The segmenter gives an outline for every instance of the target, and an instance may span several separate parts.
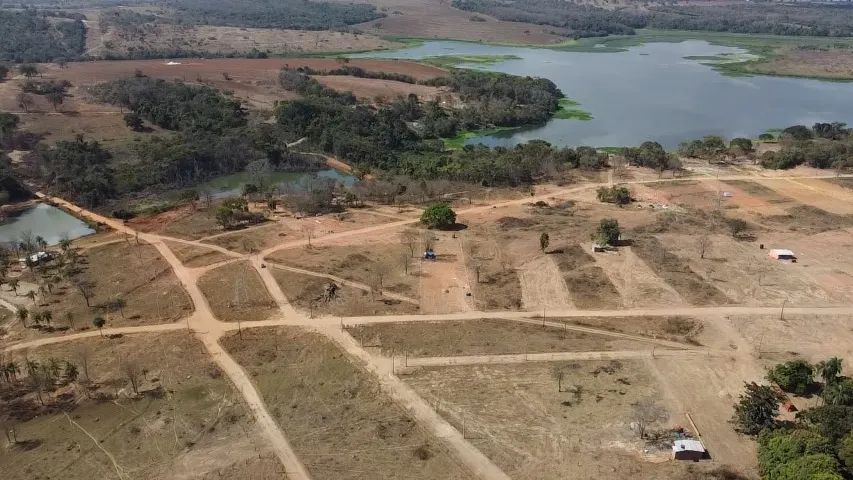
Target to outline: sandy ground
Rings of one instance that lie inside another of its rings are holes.
[[[522,291],[522,303],[525,310],[537,311],[542,310],[572,308],[570,295],[559,269],[550,256],[544,255],[522,265],[519,269],[519,275]]]
[[[419,288],[419,292],[421,300],[421,310],[425,313],[445,313],[465,311],[473,309],[468,296],[466,296],[471,290],[471,282],[465,266],[462,249],[458,240],[453,238],[448,232],[436,232],[436,238],[435,247],[438,257],[436,261],[422,261]]]
[[[335,75],[329,76],[319,75],[313,77],[324,85],[333,89],[341,91],[351,91],[358,97],[363,99],[374,100],[378,98],[387,101],[392,101],[397,97],[415,94],[422,101],[430,101],[442,96],[449,94],[445,89],[423,85],[417,85],[396,81]]]
[[[760,180],[761,184],[773,189],[784,196],[790,197],[800,202],[835,214],[846,215],[853,214],[853,193],[844,189],[820,180],[798,179],[786,179],[782,180]]]

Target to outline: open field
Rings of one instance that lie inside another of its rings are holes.
[[[678,478],[688,467],[683,463],[659,462],[669,457],[669,452],[653,450],[644,455],[644,445],[631,430],[631,405],[641,400],[660,397],[661,391],[652,375],[642,362],[613,361],[595,362],[449,367],[420,369],[405,377],[407,382],[436,407],[438,412],[461,431],[472,443],[513,478],[561,479],[566,478]],[[654,427],[661,428],[685,423],[679,412],[669,410],[669,420]],[[560,393],[554,372],[558,368],[564,373]]]
[[[696,318],[677,317],[609,317],[567,318],[559,320],[571,324],[590,327],[652,338],[669,340],[684,343],[700,343],[697,339],[703,332],[705,328],[704,322]]]
[[[377,381],[360,369],[327,339],[317,334],[290,327],[255,329],[243,332],[242,337],[233,335],[223,340],[224,347],[248,370],[275,419],[287,433],[295,449],[313,477],[318,480],[345,479],[466,479],[474,477],[461,467],[439,442],[421,429],[408,414],[389,399],[381,390]]]
[[[74,364],[78,371],[78,379],[68,384],[64,374],[59,375],[53,387],[41,394],[45,403],[43,407],[23,373],[13,393],[2,383],[4,401],[0,403],[0,421],[6,429],[14,427],[19,444],[11,448],[0,448],[0,459],[6,479],[63,478],[74,480],[125,477],[133,471],[133,478],[181,479],[186,478],[219,478],[218,473],[236,468],[261,469],[281,474],[281,464],[268,465],[270,454],[255,431],[254,421],[242,402],[240,394],[207,356],[200,342],[182,332],[106,339],[92,338],[16,353],[5,358],[23,364],[24,359],[48,364],[50,358]],[[135,365],[136,395],[127,373],[127,365]],[[241,475],[228,478],[281,478],[270,476],[245,476]]]
[[[418,306],[413,304],[384,296],[377,293],[372,295],[369,291],[345,285],[341,285],[328,279],[283,270],[272,265],[268,265],[274,277],[290,303],[304,313],[319,316],[329,315],[335,316],[400,314],[418,313]],[[334,298],[327,301],[323,299],[323,294],[326,288],[330,283],[335,283],[337,288]]]
[[[352,91],[358,98],[372,100],[379,98],[389,102],[400,96],[406,96],[414,93],[423,102],[435,100],[440,96],[450,96],[449,91],[440,88],[389,80],[364,78],[338,75],[315,75],[314,78],[327,87],[340,91]]]
[[[196,209],[186,206],[153,215],[136,217],[126,223],[133,228],[143,232],[158,233],[188,240],[195,240],[221,232],[221,228],[216,222],[214,209]]]
[[[442,322],[392,323],[348,327],[349,332],[365,346],[379,347],[385,355],[405,352],[412,356],[445,356],[532,353],[647,349],[648,347],[637,342],[581,332],[503,320],[482,319],[482,320],[458,322],[450,321]]]
[[[53,278],[53,266],[46,270],[39,269],[34,273],[27,271],[22,272],[17,296],[8,286],[3,288],[2,296],[28,309],[30,313],[28,328],[24,328],[19,322],[15,323],[7,340],[12,341],[52,333],[66,333],[94,328],[91,319],[101,315],[106,321],[106,327],[118,327],[157,324],[173,322],[192,313],[192,303],[169,266],[153,246],[131,242],[112,243],[81,250],[77,261],[80,272],[76,277],[75,283],[65,280],[60,281],[44,293],[37,293],[34,303],[24,297],[26,291],[33,290],[38,292],[38,282],[45,283],[41,278]],[[51,322],[38,327],[32,319],[36,312],[49,312],[53,315]],[[82,290],[89,296],[88,306]]]
[[[572,302],[575,306],[582,309],[601,308],[615,308],[621,305],[619,293],[602,268],[596,265],[596,259],[584,250],[581,245],[571,245],[564,247],[560,247],[554,254],[554,259],[562,274],[570,294]]]
[[[832,79],[848,79],[853,78],[853,52],[848,48],[817,49],[809,48],[795,47],[778,49],[771,57],[763,61],[748,64],[744,67],[746,71],[761,74],[809,77]]]
[[[223,253],[206,248],[182,243],[165,241],[168,247],[185,266],[192,268],[197,268],[207,266],[230,258]]]
[[[376,6],[379,10],[388,14],[385,18],[362,24],[356,26],[372,33],[397,37],[407,37],[451,39],[496,43],[537,44],[555,44],[566,41],[565,37],[549,32],[561,30],[559,28],[518,22],[504,22],[480,13],[475,15],[485,21],[470,21],[475,14],[453,8],[450,1],[442,0],[369,0],[365,2]]]
[[[264,320],[278,313],[278,309],[263,284],[257,272],[245,260],[225,265],[206,272],[199,280],[198,285],[205,296],[213,312],[219,320],[227,322]]]

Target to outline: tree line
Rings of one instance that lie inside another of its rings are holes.
[[[361,3],[322,2],[309,0],[166,0],[164,3],[175,10],[174,22],[201,25],[217,25],[241,27],[274,28],[312,30],[321,30],[332,29],[365,22],[383,17],[373,6]]]
[[[491,15],[501,20],[525,22],[564,28],[569,36],[576,38],[612,35],[633,35],[636,28],[646,28],[788,35],[819,36],[834,36],[841,37],[853,35],[853,8],[848,4],[812,3],[739,2],[732,4],[682,5],[644,4],[641,8],[637,6],[626,6],[610,9],[556,0],[454,0],[452,5],[459,9]]]
[[[769,151],[762,154],[760,160],[762,167],[774,169],[789,169],[804,164],[815,168],[826,169],[832,168],[841,169],[853,166],[853,136],[850,129],[843,123],[816,123],[811,128],[801,125],[792,126],[783,130],[780,136],[781,147],[777,152]]]

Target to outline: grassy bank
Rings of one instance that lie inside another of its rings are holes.
[[[515,55],[445,55],[441,56],[426,57],[418,61],[445,68],[454,67],[465,65],[483,66],[492,65],[510,60],[518,60],[522,57]]]
[[[561,119],[569,119],[587,121],[592,119],[593,117],[591,113],[580,108],[579,102],[566,98],[564,98],[559,101],[559,107],[552,118]]]
[[[518,129],[520,127],[492,127],[483,129],[462,131],[453,137],[445,138],[443,140],[446,148],[453,149],[459,149],[463,147],[468,140],[481,136],[493,135],[498,133],[510,131]]]

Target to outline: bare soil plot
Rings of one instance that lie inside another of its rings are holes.
[[[436,87],[427,86],[389,80],[364,78],[336,75],[318,75],[313,77],[321,83],[326,86],[339,91],[350,91],[359,98],[372,100],[378,97],[391,101],[397,97],[412,94],[417,95],[421,101],[430,101],[435,99],[440,95],[445,95],[445,91]]]
[[[464,257],[464,268],[454,276],[463,283],[463,290],[469,287],[476,306],[479,310],[516,310],[522,306],[522,289],[519,276],[514,267],[521,263],[509,253],[505,237],[499,234],[493,229],[481,224],[471,228],[459,240],[449,239],[452,243],[446,246]]]
[[[638,317],[574,317],[559,319],[557,320],[571,324],[590,327],[653,338],[693,344],[699,343],[697,337],[703,332],[705,327],[704,322],[693,318],[676,316],[668,317]]]
[[[831,213],[809,205],[796,205],[787,209],[785,215],[769,216],[760,218],[763,222],[781,230],[811,234],[815,234],[846,227],[853,226],[853,215],[840,215]]]
[[[571,296],[572,302],[576,307],[583,309],[595,308],[600,309],[615,308],[621,305],[621,296],[602,268],[597,265],[594,257],[589,254],[579,245],[569,245],[561,248],[552,255],[562,274]]]
[[[402,245],[381,243],[363,243],[349,246],[316,245],[310,248],[296,248],[277,251],[268,257],[269,261],[336,276],[371,286],[383,290],[417,298],[419,277],[411,274],[406,274],[402,260],[404,253],[410,266],[416,261],[409,258],[409,250]]]
[[[185,206],[154,215],[135,218],[127,221],[127,225],[136,230],[144,232],[162,233],[166,235],[189,240],[194,240],[220,232],[221,228],[216,221],[213,206],[209,209],[194,209],[190,206]]]
[[[853,332],[850,328],[849,317],[838,315],[795,315],[786,313],[781,320],[779,314],[763,316],[731,316],[730,320],[735,329],[762,357],[790,353],[802,355],[809,360],[823,360],[832,356],[849,357],[853,352]]]
[[[219,232],[223,235],[203,240],[204,242],[223,247],[229,250],[241,253],[254,253],[278,244],[287,239],[291,235],[298,235],[298,232],[294,232],[282,225],[276,222],[272,222],[263,225],[250,227],[242,230],[238,230],[231,232]]]
[[[210,360],[200,343],[184,332],[105,339],[93,338],[17,352],[5,360],[18,362],[25,372],[24,359],[48,365],[53,357],[60,368],[53,385],[41,394],[46,406],[41,405],[24,372],[12,392],[6,383],[0,384],[4,401],[0,403],[0,423],[15,428],[19,444],[10,448],[0,448],[0,459],[6,479],[61,478],[80,480],[117,477],[117,472],[137,478],[217,478],[215,472],[254,462],[260,456],[270,456],[255,430],[253,417],[245,408],[239,393]],[[75,365],[78,372],[77,380],[69,383],[65,375],[66,361]],[[129,364],[136,366],[137,396],[124,367]],[[229,478],[251,478],[243,475]]]
[[[283,429],[298,455],[313,477],[317,479],[463,479],[471,478],[438,441],[422,430],[405,411],[401,409],[386,396],[375,379],[357,367],[327,339],[318,334],[294,328],[265,328],[244,331],[242,337],[235,335],[223,339],[223,345],[251,375],[272,415]]]
[[[264,320],[278,313],[278,308],[266,289],[258,273],[251,267],[247,261],[241,261],[222,266],[206,272],[198,281],[198,286],[207,299],[213,313],[219,320],[227,322]]]
[[[821,305],[841,303],[849,297],[842,291],[834,292],[836,287],[844,288],[853,285],[853,277],[846,281],[842,278],[834,279],[836,271],[842,272],[852,262],[839,253],[834,255],[835,259],[821,258],[825,252],[837,247],[838,242],[844,243],[844,235],[827,232],[827,238],[772,234],[760,234],[759,241],[765,244],[766,250],[760,250],[757,242],[739,241],[725,235],[713,235],[708,237],[709,242],[704,259],[700,258],[695,242],[695,236],[668,234],[657,236],[660,246],[683,261],[683,268],[688,269],[706,284],[720,291],[734,303],[758,305],[779,305],[783,300],[799,305]],[[804,258],[796,263],[781,262],[767,257],[767,248],[787,248],[796,250]]]
[[[760,183],[778,192],[782,195],[790,197],[803,204],[838,215],[848,215],[853,214],[853,194],[831,185],[813,185],[798,179],[761,179]]]
[[[337,290],[334,298],[328,301],[323,300],[323,294],[326,288],[332,281],[327,279],[279,269],[268,265],[274,278],[291,304],[306,313],[321,316],[327,315],[336,316],[350,316],[396,314],[409,314],[418,312],[418,306],[413,304],[371,293],[354,287],[336,284]]]
[[[467,439],[513,478],[537,479],[592,478],[636,478],[645,479],[678,478],[687,468],[686,464],[672,462],[654,463],[643,458],[644,446],[630,428],[633,404],[641,400],[660,397],[660,390],[651,374],[642,362],[587,362],[451,367],[419,369],[405,380],[428,401],[437,405],[437,411],[460,431],[464,429]],[[684,423],[670,411],[670,420],[654,427],[659,428]],[[669,453],[652,450],[648,460],[668,458]],[[558,384],[554,371],[562,371],[562,391],[558,391]]]
[[[848,190],[853,190],[853,178],[849,177],[838,177],[840,178],[824,179],[823,181],[829,182]]]
[[[693,270],[685,259],[667,250],[663,244],[655,236],[643,236],[634,240],[631,248],[633,252],[651,268],[656,274],[670,285],[687,303],[695,305],[714,305],[728,303],[729,300],[724,293],[711,284]]]
[[[370,324],[348,327],[348,331],[365,346],[380,347],[384,354],[407,352],[410,356],[443,356],[567,352],[648,349],[648,345],[637,342],[581,332],[496,319],[482,319],[463,321]]]
[[[192,268],[197,268],[207,266],[222,261],[226,260],[230,257],[218,251],[194,245],[169,241],[164,241],[168,247],[185,266]]]
[[[388,14],[385,18],[358,25],[359,28],[381,35],[430,38],[454,39],[483,42],[532,44],[552,44],[564,42],[567,38],[551,32],[560,30],[559,28],[525,23],[500,21],[486,15],[463,11],[453,8],[450,3],[439,0],[371,0],[366,2],[375,5],[382,11]],[[486,21],[470,21],[475,16]]]
[[[710,208],[716,204],[717,192],[715,188],[706,181],[688,180],[673,180],[646,185],[655,193],[648,200],[655,202],[663,201],[680,205],[684,205],[695,208]],[[642,196],[638,199],[645,200]]]
[[[106,328],[167,323],[173,322],[192,313],[192,302],[170,267],[153,246],[132,241],[107,244],[79,251],[77,284],[67,280],[61,280],[43,293],[36,295],[35,304],[27,300],[26,307],[29,312],[28,329],[16,322],[10,332],[10,341],[48,334],[70,333],[74,331],[92,329],[92,318],[102,316],[106,321]],[[36,276],[25,271],[24,281],[38,284],[57,275],[56,265],[53,261],[47,268],[36,269]],[[33,320],[35,313],[51,312],[52,318],[49,325],[45,321],[39,327]],[[76,285],[81,285],[89,297],[89,307],[81,292],[81,288]]]
[[[559,269],[551,257],[547,255],[543,255],[523,265],[517,270],[522,292],[522,304],[526,310],[537,311],[544,309],[555,310],[573,308],[568,290]]]
[[[630,247],[623,247],[616,251],[600,253],[595,255],[596,262],[605,272],[621,296],[621,304],[627,307],[645,307],[671,305],[680,305],[684,303],[679,294],[656,274],[641,260],[637,256]]]

